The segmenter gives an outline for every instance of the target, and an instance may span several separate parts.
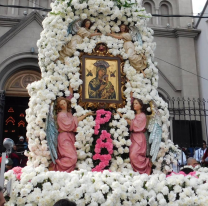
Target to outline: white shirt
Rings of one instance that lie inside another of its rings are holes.
[[[180,157],[179,158],[177,162],[177,165],[172,164],[174,165],[172,165],[173,171],[173,172],[177,172],[176,173],[180,171],[180,167],[183,165],[186,165],[187,163],[186,156],[184,152],[182,152],[183,155],[181,155],[181,153],[177,156],[175,154],[175,157]]]
[[[201,148],[199,148],[199,149],[195,151],[194,156],[195,159],[199,162],[203,161],[202,160],[202,158],[207,149],[206,147],[204,150]]]
[[[182,152],[183,155],[180,154],[179,156],[178,163],[179,161],[179,166],[184,165],[188,164],[187,163],[187,161],[186,156],[184,152]]]

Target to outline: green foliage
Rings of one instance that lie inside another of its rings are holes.
[[[125,3],[122,3],[121,0],[113,0],[119,8],[123,7],[126,8],[130,8],[134,5],[136,4],[134,3],[128,3],[126,0]]]
[[[72,2],[72,0],[69,0],[71,1],[67,3],[67,6],[70,7]]]
[[[59,11],[58,13],[52,12],[50,12],[50,14],[58,16],[56,15],[66,15],[64,13]]]

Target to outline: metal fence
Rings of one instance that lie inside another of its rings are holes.
[[[202,140],[204,139],[207,143],[208,141],[208,126],[207,122],[208,112],[208,103],[205,99],[175,98],[170,98],[172,99],[168,99],[168,105],[170,113],[171,121],[171,137],[174,143],[179,145],[181,147],[201,147],[202,145]]]

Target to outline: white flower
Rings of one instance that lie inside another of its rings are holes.
[[[86,19],[87,18],[87,14],[83,13],[81,15],[81,19]]]
[[[117,157],[117,164],[119,165],[123,164],[123,159],[121,157]]]

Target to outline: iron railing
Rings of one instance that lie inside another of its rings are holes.
[[[171,136],[173,140],[173,142],[177,144],[181,147],[201,147],[202,145],[202,140],[206,140],[207,143],[208,141],[208,123],[207,119],[208,115],[208,102],[204,99],[176,98],[172,97],[174,98],[168,99],[168,105],[170,113],[171,121]]]

